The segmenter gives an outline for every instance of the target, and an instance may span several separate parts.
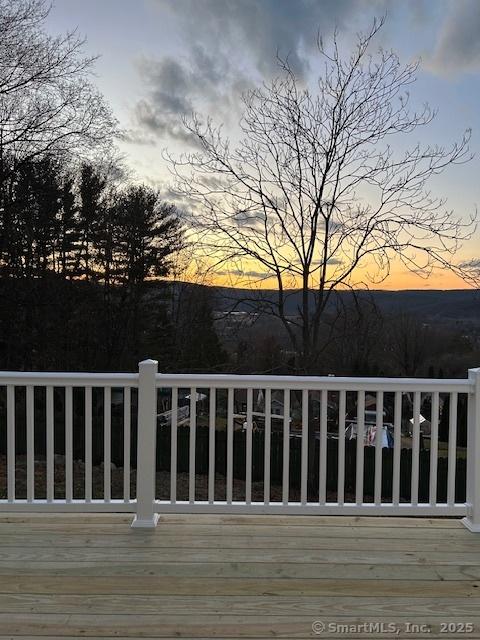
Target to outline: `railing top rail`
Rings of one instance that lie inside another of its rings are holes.
[[[100,387],[120,387],[127,386],[134,387],[138,386],[138,374],[132,373],[94,373],[62,372],[22,372],[11,371],[7,372],[0,372],[0,386],[10,385],[23,386],[78,386],[83,387],[87,386]]]
[[[468,393],[473,390],[472,382],[467,379],[396,378],[373,378],[322,376],[274,376],[252,375],[208,374],[158,374],[156,378],[158,387],[170,387],[227,388],[231,387],[239,389],[249,388],[296,389],[326,389],[334,391],[345,390],[358,391],[400,391],[451,392]]]
[[[325,389],[335,391],[343,390],[360,391],[400,391],[449,392],[468,393],[473,391],[472,381],[468,379],[395,378],[378,378],[319,376],[296,376],[212,374],[190,374],[160,374],[156,375],[157,387],[237,388],[242,389],[250,388],[293,389]],[[0,386],[10,385],[23,386],[86,386],[109,387],[138,386],[138,374],[132,373],[25,372],[0,372]]]

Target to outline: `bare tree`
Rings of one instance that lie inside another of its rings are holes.
[[[175,158],[169,156],[178,191],[190,202],[197,248],[202,248],[216,264],[243,272],[258,272],[258,279],[275,279],[277,292],[274,300],[263,299],[258,290],[251,297],[252,304],[262,303],[264,309],[281,320],[297,353],[300,371],[315,370],[322,347],[321,320],[336,289],[360,287],[365,282],[379,283],[388,275],[393,258],[399,259],[407,268],[427,276],[435,266],[451,267],[452,255],[473,230],[473,218],[466,223],[445,209],[445,201],[429,193],[428,180],[451,165],[469,161],[469,131],[449,148],[416,144],[404,151],[414,132],[430,123],[436,114],[427,105],[419,111],[411,108],[407,88],[414,82],[418,63],[402,65],[394,52],[380,50],[373,56],[369,52],[373,40],[384,21],[375,22],[367,35],[360,35],[350,57],[342,57],[336,35],[329,47],[319,38],[318,53],[324,68],[314,91],[305,86],[286,60],[280,61],[281,77],[243,96],[242,138],[232,145],[210,119],[204,122],[196,115],[184,123],[200,150]],[[300,302],[292,317],[287,306],[288,298],[300,289]]]
[[[116,122],[103,98],[89,80],[95,58],[83,56],[84,41],[72,31],[57,37],[49,36],[44,29],[44,23],[50,10],[50,4],[44,0],[0,0],[0,154],[13,153],[17,159],[30,158],[52,151],[79,150],[89,149],[110,140],[116,126]]]

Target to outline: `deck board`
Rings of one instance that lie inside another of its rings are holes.
[[[134,531],[128,528],[131,516],[123,514],[0,514],[0,639],[67,638],[266,638],[359,638],[366,637],[433,638],[480,638],[480,535],[471,534],[456,519],[287,516],[164,515],[155,531]],[[351,624],[383,623],[398,624],[398,635],[346,630]],[[473,633],[449,633],[447,624],[473,623]],[[429,633],[411,633],[405,623],[430,625]],[[312,622],[322,620],[328,628],[320,635],[312,632]],[[329,632],[328,624],[336,625],[336,631]]]

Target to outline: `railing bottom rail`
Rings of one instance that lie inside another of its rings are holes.
[[[359,504],[353,503],[346,503],[342,504],[332,503],[321,505],[313,503],[301,504],[292,502],[287,505],[271,503],[251,503],[237,502],[233,503],[219,502],[211,503],[198,501],[193,504],[188,502],[177,502],[173,504],[169,502],[157,501],[154,510],[160,514],[165,513],[241,514],[284,515],[309,515],[382,516],[405,516],[460,517],[466,515],[467,509],[464,503],[451,505],[445,504],[431,505],[427,503],[415,505],[407,504],[393,505],[389,503],[384,503],[379,505],[368,503]]]
[[[30,512],[55,513],[67,512],[84,513],[117,513],[122,512],[135,513],[137,508],[136,501],[126,502],[122,500],[112,500],[108,503],[103,500],[94,500],[87,502],[84,500],[75,500],[71,501],[59,500],[49,501],[37,500],[30,502],[26,500],[16,499],[15,502],[0,501],[0,513],[17,512],[27,513]]]

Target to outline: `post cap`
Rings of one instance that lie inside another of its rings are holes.
[[[158,361],[151,359],[147,359],[142,361],[140,361],[138,367],[140,372],[141,371],[153,373],[156,375],[158,372]]]

